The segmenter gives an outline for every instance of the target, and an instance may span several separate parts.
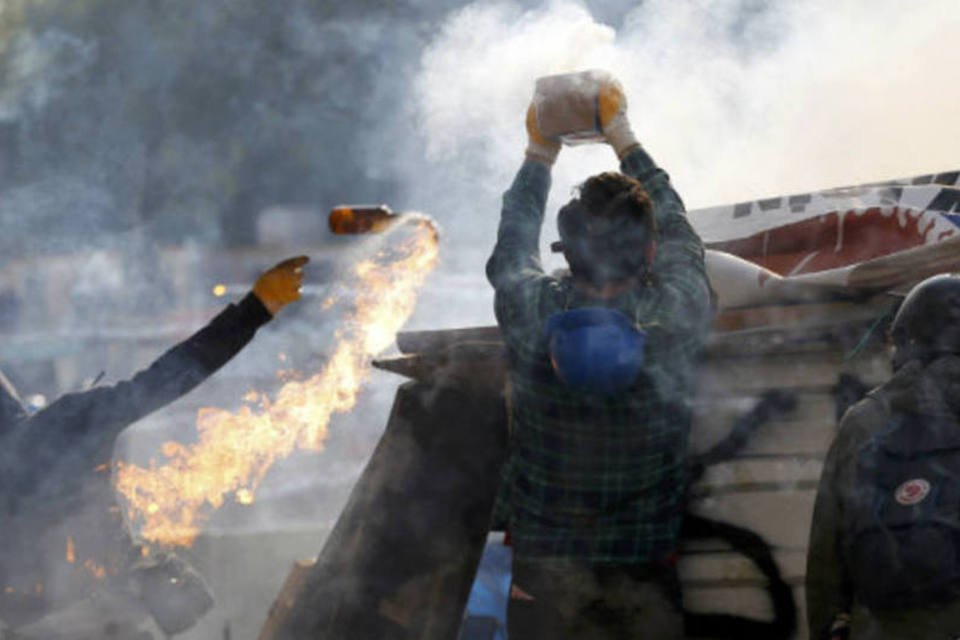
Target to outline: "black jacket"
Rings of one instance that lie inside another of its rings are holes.
[[[838,434],[829,450],[819,484],[811,526],[806,571],[806,604],[811,640],[819,640],[840,616],[851,616],[852,638],[894,638],[898,640],[920,640],[960,637],[960,598],[950,603],[883,611],[868,611],[858,600],[856,579],[850,570],[844,542],[850,523],[850,511],[858,492],[862,491],[857,479],[857,461],[865,445],[888,427],[892,413],[899,412],[920,415],[936,423],[960,427],[960,357],[950,355],[925,364],[917,360],[906,363],[890,379],[848,410],[841,421]],[[918,437],[916,447],[924,442]]]
[[[97,473],[96,468],[111,459],[115,438],[132,423],[188,393],[237,354],[272,316],[252,293],[235,305],[230,305],[200,330],[162,355],[146,369],[117,384],[65,395],[30,417],[23,411],[12,389],[5,389],[0,406],[0,523],[0,583],[7,586],[0,595],[0,616],[7,625],[25,625],[99,587],[94,580],[64,559],[65,540],[76,539],[77,567],[87,558],[118,573],[110,574],[123,585],[124,566],[134,549],[122,518],[117,510],[109,473]],[[34,584],[47,584],[50,580],[60,582],[58,588],[32,589]]]
[[[24,416],[12,424],[0,425],[0,440],[3,486],[10,516],[22,509],[26,501],[56,497],[62,500],[78,488],[78,479],[109,459],[115,439],[129,425],[186,394],[235,356],[252,338],[258,328],[272,318],[261,302],[251,293],[238,303],[230,305],[200,330],[165,353],[148,367],[127,380],[116,384],[64,395],[42,410],[28,417]]]

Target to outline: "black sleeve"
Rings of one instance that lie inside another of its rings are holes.
[[[238,303],[230,305],[203,328],[165,353],[148,367],[127,380],[113,385],[65,395],[18,425],[6,451],[12,467],[8,479],[15,494],[21,497],[36,493],[45,493],[44,486],[61,492],[63,482],[77,482],[77,474],[89,473],[98,465],[108,461],[115,439],[127,426],[188,393],[232,358],[250,341],[257,330],[272,317],[259,300],[251,293]]]

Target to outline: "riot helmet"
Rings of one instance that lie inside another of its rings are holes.
[[[922,281],[913,287],[903,301],[891,324],[890,333],[895,348],[893,363],[895,370],[910,360],[917,359],[928,361],[941,354],[954,353],[960,354],[960,274],[951,273],[935,275]]]

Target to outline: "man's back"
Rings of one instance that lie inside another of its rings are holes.
[[[684,206],[665,173],[640,146],[629,125],[622,87],[604,71],[551,78],[549,85],[561,87],[559,108],[590,131],[599,129],[620,160],[621,173],[605,172],[588,178],[556,215],[560,240],[551,247],[563,252],[572,276],[560,279],[545,275],[538,251],[552,165],[560,151],[563,131],[546,134],[540,128],[540,117],[551,110],[550,96],[531,102],[526,119],[528,142],[524,162],[504,197],[496,246],[487,264],[487,276],[495,290],[495,310],[510,360],[510,444],[500,508],[505,506],[515,553],[508,616],[510,638],[681,638],[683,625],[674,559],[686,482],[686,444],[689,427],[693,363],[709,328],[712,298],[705,271],[703,244],[686,219]]]
[[[527,342],[522,349],[509,345],[512,452],[506,473],[512,507],[511,533],[517,550],[537,555],[572,556],[599,562],[643,562],[672,554],[680,522],[686,474],[685,456],[689,426],[692,367],[703,336],[666,336],[653,330],[647,343],[642,372],[627,392],[613,395],[598,395],[571,389],[558,378],[551,365],[545,337]],[[601,305],[618,310],[642,325],[650,319],[648,284],[642,284]],[[557,283],[567,300],[556,312],[598,305],[598,301],[578,294],[569,279]]]

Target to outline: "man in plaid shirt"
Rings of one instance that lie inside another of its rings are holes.
[[[486,272],[495,290],[495,312],[509,352],[511,443],[500,507],[507,507],[514,557],[508,624],[510,640],[533,638],[683,638],[675,557],[686,486],[686,460],[694,366],[710,324],[711,303],[702,243],[686,219],[684,206],[665,174],[636,141],[626,117],[626,101],[617,82],[609,82],[599,92],[599,120],[606,138],[620,159],[622,173],[608,172],[588,179],[558,217],[564,255],[571,268],[570,276],[546,276],[540,263],[539,240],[552,167],[562,145],[541,135],[532,104],[527,115],[528,144],[526,159],[504,198],[497,242]],[[553,314],[587,306],[619,310],[647,335],[642,371],[626,391],[602,395],[565,385],[553,367],[545,324]]]

